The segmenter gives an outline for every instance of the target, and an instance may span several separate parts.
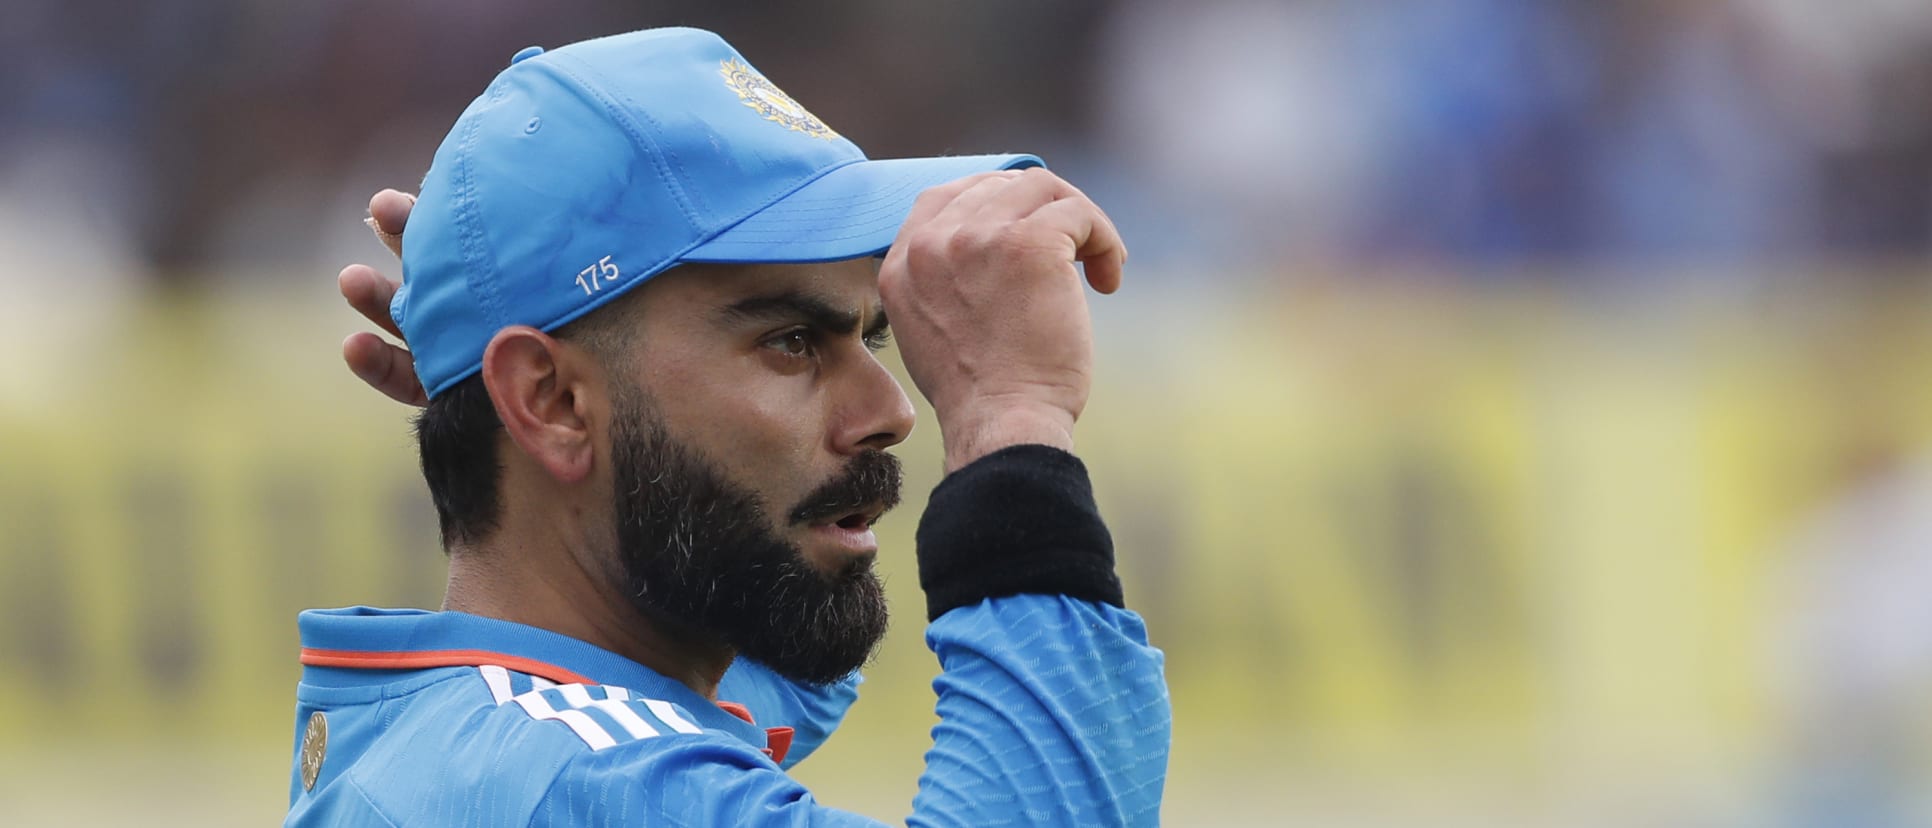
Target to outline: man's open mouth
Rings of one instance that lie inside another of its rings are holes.
[[[860,509],[847,513],[828,523],[842,529],[861,531],[869,528],[885,511],[884,507],[878,504],[870,504]]]

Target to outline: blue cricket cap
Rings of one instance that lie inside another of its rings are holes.
[[[921,190],[974,173],[1041,165],[1039,158],[1024,154],[872,160],[763,77],[717,34],[671,27],[600,38],[548,51],[526,47],[461,115],[436,153],[404,232],[403,282],[390,311],[406,338],[424,388],[432,398],[479,370],[485,346],[501,328],[521,324],[552,331],[679,263],[811,263],[878,255],[888,248]]]

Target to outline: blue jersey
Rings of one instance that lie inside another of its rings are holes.
[[[583,642],[532,627],[460,613],[354,608],[302,613],[303,674],[298,697],[289,825],[873,825],[869,819],[823,806],[783,771],[829,735],[855,696],[856,678],[823,689],[792,683],[741,659],[720,681],[719,704],[635,662]],[[1135,825],[1156,823],[1169,741],[1169,710],[1159,651],[1149,647],[1139,617],[1122,608],[1058,595],[998,597],[948,611],[929,626],[927,639],[944,669],[935,684],[939,717],[910,825],[1068,824]]]

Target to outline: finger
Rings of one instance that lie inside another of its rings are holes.
[[[390,305],[399,285],[367,265],[356,264],[343,268],[338,277],[338,286],[341,293],[350,306],[371,322],[400,339],[406,339],[390,314]]]
[[[963,194],[957,202],[961,210],[971,209],[976,220],[1002,223],[1023,218],[1049,203],[1064,198],[1085,198],[1084,194],[1072,185],[1044,168],[1032,168],[1024,171],[996,192],[974,190],[970,196]]]
[[[365,222],[385,246],[396,256],[401,257],[402,235],[416,199],[413,195],[392,189],[383,189],[371,197],[368,210],[369,215]]]
[[[917,226],[931,220],[966,191],[986,181],[999,180],[1010,180],[1020,176],[1020,170],[1002,170],[979,173],[926,189],[918,196],[901,229]]]
[[[1009,197],[1007,192],[1031,177],[1014,170],[1011,175],[981,178],[957,194],[930,219],[931,224],[942,227],[955,228],[963,226],[977,219],[981,214],[990,210],[998,212],[994,205]],[[1026,214],[1009,212],[1011,219],[1017,219]]]
[[[427,405],[427,397],[416,375],[410,353],[383,340],[375,334],[365,331],[352,334],[344,340],[342,347],[344,361],[355,375],[368,385],[392,399],[405,404],[419,407]]]
[[[402,240],[400,235],[386,232],[375,217],[365,217],[363,222],[372,232],[376,236],[377,240],[395,256],[400,259],[401,255],[401,246]]]
[[[1111,239],[1112,243],[1118,247],[1120,263],[1124,264],[1130,258],[1130,253],[1124,238],[1111,218],[1105,211],[1095,204],[1082,193],[1079,197],[1093,205],[1093,210],[1098,219],[1101,226],[1097,227],[1098,232]]]
[[[1068,241],[1073,261],[1083,263],[1087,280],[1099,293],[1110,294],[1119,289],[1124,276],[1125,247],[1117,231],[1101,210],[1088,199],[1059,199],[1039,209],[1023,220],[1063,235]]]
[[[393,189],[384,189],[373,195],[370,202],[370,212],[386,232],[399,235],[404,231],[408,217],[416,201],[416,195]]]
[[[1019,193],[1015,193],[1014,207],[1026,203],[1033,203],[1034,210],[1054,201],[1065,199],[1076,199],[1090,204],[1103,227],[1099,228],[1102,238],[1109,238],[1120,247],[1120,259],[1124,263],[1129,255],[1125,243],[1111,217],[1101,210],[1076,186],[1042,168],[1038,168],[1040,177],[1034,182],[1025,182],[1029,185],[1026,191],[1031,197],[1030,202],[1019,200]],[[1037,197],[1043,193],[1051,194],[1051,198],[1042,200]],[[1022,187],[1017,182],[1013,189],[1017,191]],[[1030,214],[1033,210],[1028,210],[1024,215]]]
[[[917,198],[886,253],[885,262],[888,270],[897,262],[902,261],[908,251],[907,238],[909,234],[929,222],[944,209],[960,194],[984,181],[995,179],[1010,179],[1019,175],[1019,170],[1001,170],[979,173],[926,189]]]

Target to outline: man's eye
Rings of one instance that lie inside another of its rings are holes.
[[[766,345],[788,356],[799,357],[810,356],[813,352],[813,337],[809,331],[802,329],[794,329],[777,335],[766,341]]]

